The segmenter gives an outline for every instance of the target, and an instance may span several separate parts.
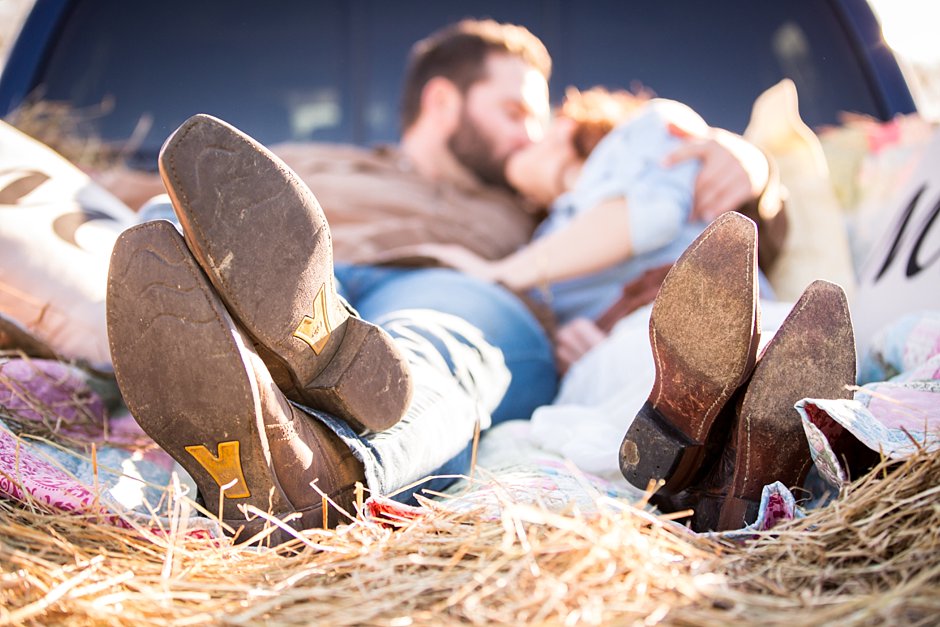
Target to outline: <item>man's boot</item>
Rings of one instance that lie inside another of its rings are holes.
[[[358,318],[336,294],[333,278],[332,246],[329,228],[319,204],[307,186],[283,162],[251,138],[221,120],[203,114],[191,117],[166,141],[159,158],[159,170],[185,234],[186,243],[238,325],[248,334],[278,386],[291,400],[335,414],[357,429],[384,430],[395,424],[405,412],[413,390],[408,365],[384,330]]]
[[[237,538],[244,542],[265,525],[262,517],[248,521],[238,506],[251,505],[280,517],[299,512],[301,518],[291,524],[297,528],[321,527],[323,518],[321,495],[309,485],[313,482],[346,511],[353,512],[355,482],[364,481],[362,465],[335,434],[291,405],[274,384],[251,342],[231,318],[176,229],[167,222],[157,221],[130,228],[116,241],[108,277],[107,306],[108,336],[115,373],[127,406],[143,429],[188,471],[197,483],[207,509],[214,512],[221,506],[221,518],[235,529],[243,528]],[[330,526],[345,518],[332,506],[327,513]]]
[[[825,281],[816,281],[807,288],[775,335],[762,352],[750,381],[738,396],[734,409],[734,426],[719,462],[699,486],[688,490],[697,500],[692,526],[697,531],[738,529],[755,521],[763,486],[778,481],[789,487],[801,487],[811,464],[810,452],[799,415],[793,405],[802,398],[851,398],[856,376],[855,341],[850,315],[844,292],[839,286]],[[842,431],[833,421],[832,428]],[[834,439],[840,433],[829,433]]]
[[[651,480],[665,480],[660,494],[668,496],[681,490],[700,477],[712,460],[712,442],[727,433],[727,425],[721,424],[722,409],[752,370],[759,340],[759,314],[757,294],[756,227],[752,221],[736,213],[727,213],[714,221],[686,250],[669,272],[654,302],[650,322],[650,337],[656,373],[654,385],[649,397],[626,434],[620,449],[620,465],[623,475],[635,486],[645,490]]]

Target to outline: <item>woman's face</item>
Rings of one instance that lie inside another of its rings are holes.
[[[556,198],[570,188],[571,181],[582,163],[573,148],[572,137],[575,127],[574,122],[567,118],[559,117],[554,119],[544,138],[540,141],[518,150],[509,157],[506,164],[506,177],[511,186],[523,196],[541,206],[547,206]]]

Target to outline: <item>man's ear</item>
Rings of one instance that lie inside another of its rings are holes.
[[[438,128],[449,131],[455,129],[459,123],[461,110],[463,105],[463,96],[455,84],[447,78],[438,76],[429,80],[422,91],[421,102],[422,117],[426,116]]]

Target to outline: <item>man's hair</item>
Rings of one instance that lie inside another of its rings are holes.
[[[650,99],[651,93],[639,88],[635,93],[624,90],[611,90],[601,87],[595,87],[583,92],[571,87],[566,92],[565,99],[557,114],[575,121],[575,129],[572,135],[573,146],[579,158],[586,159],[601,140],[612,130],[627,119],[644,103]]]
[[[518,57],[537,70],[548,80],[551,72],[551,58],[543,43],[523,26],[500,23],[493,20],[464,19],[441,29],[415,44],[411,51],[404,81],[401,104],[401,120],[402,130],[407,130],[418,118],[421,106],[421,93],[428,82],[438,76],[446,78],[456,85],[462,94],[466,94],[472,85],[485,77],[485,62],[490,54],[500,54]]]

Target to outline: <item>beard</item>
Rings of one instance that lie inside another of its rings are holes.
[[[466,107],[462,107],[460,123],[457,129],[448,140],[447,144],[448,148],[460,164],[472,172],[485,184],[507,189],[512,189],[506,178],[505,168],[508,157],[497,157],[494,153],[494,148],[490,140],[473,118],[468,115]]]

